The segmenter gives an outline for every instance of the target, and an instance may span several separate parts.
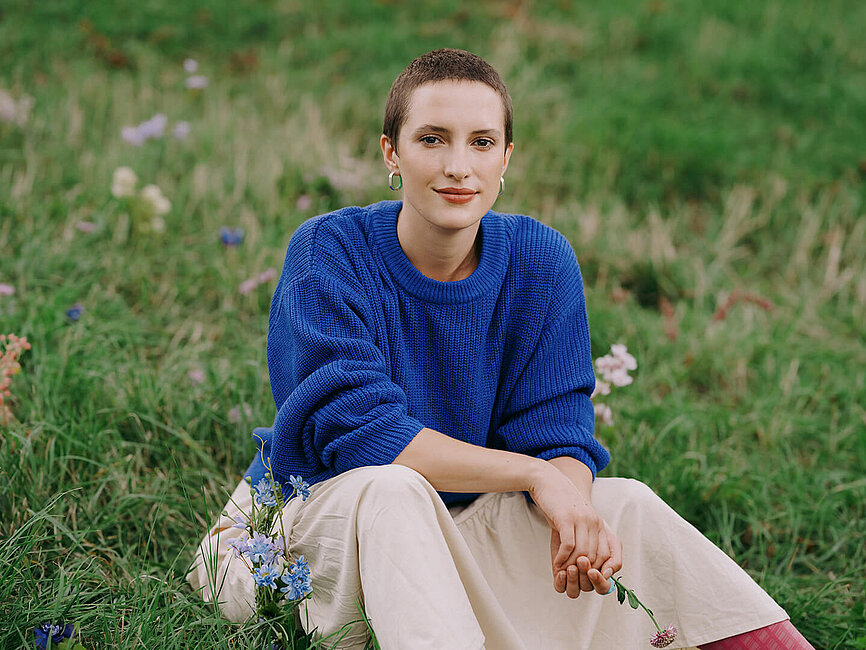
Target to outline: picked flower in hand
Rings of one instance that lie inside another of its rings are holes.
[[[672,625],[664,629],[661,628],[655,618],[652,611],[645,606],[638,598],[633,590],[626,588],[618,578],[611,576],[610,579],[614,584],[616,589],[618,603],[623,604],[627,598],[629,606],[633,609],[640,607],[647,613],[655,626],[657,631],[650,639],[650,646],[657,648],[663,648],[668,646],[676,639],[678,632],[677,628]]]

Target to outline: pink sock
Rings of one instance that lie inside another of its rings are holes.
[[[814,650],[814,648],[791,623],[789,619],[775,624],[699,646],[700,650]]]

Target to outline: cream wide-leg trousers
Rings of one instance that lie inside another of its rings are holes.
[[[296,497],[286,507],[282,516],[292,557],[304,554],[311,568],[313,591],[300,616],[325,636],[360,618],[356,603],[361,599],[383,650],[477,650],[646,649],[655,628],[644,612],[619,605],[614,594],[603,596],[588,591],[575,600],[554,591],[550,563],[550,529],[540,510],[520,493],[485,493],[467,506],[447,508],[431,485],[413,469],[398,465],[358,468],[313,486],[305,503]],[[733,561],[638,480],[599,477],[593,485],[592,504],[623,541],[622,580],[652,609],[661,626],[676,625],[680,634],[671,648],[692,647],[788,619],[787,614]],[[235,559],[227,542],[244,533],[223,515],[201,543],[187,579],[207,602],[216,599],[226,618],[239,622],[252,615],[253,579],[240,559]],[[249,484],[240,482],[225,509],[230,516],[251,507]],[[356,622],[339,647],[362,648],[366,637],[365,626]]]

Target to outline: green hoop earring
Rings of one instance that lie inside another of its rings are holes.
[[[393,191],[399,191],[402,187],[402,178],[398,171],[394,171],[390,172],[388,179],[388,184],[389,188]],[[399,184],[395,187],[393,183],[393,180],[395,176],[399,179]]]

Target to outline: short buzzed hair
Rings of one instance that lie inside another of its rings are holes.
[[[497,92],[502,102],[505,121],[505,146],[512,142],[513,128],[513,111],[511,98],[501,77],[494,68],[480,57],[467,51],[447,48],[434,50],[415,59],[401,72],[392,85],[386,102],[383,126],[383,134],[389,138],[392,146],[396,149],[399,132],[407,117],[412,92],[420,85],[442,81],[470,81],[484,83]]]

